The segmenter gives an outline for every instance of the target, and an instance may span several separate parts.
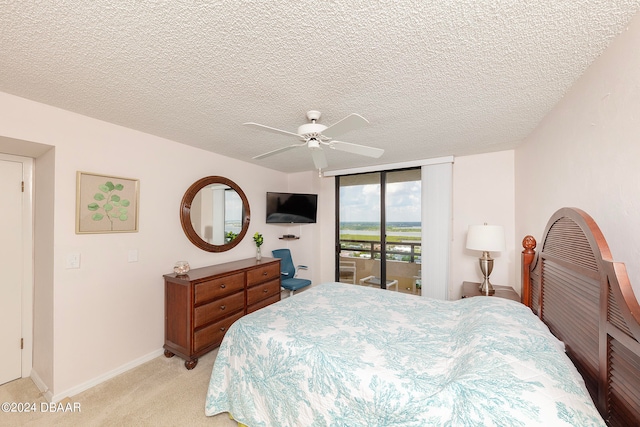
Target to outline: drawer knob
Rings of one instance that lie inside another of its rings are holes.
[[[223,332],[227,329],[225,327],[221,327],[220,330],[220,331],[224,331]]]
[[[225,310],[227,308],[225,307],[227,306],[224,305],[220,306],[221,311],[222,310]]]
[[[268,289],[264,289],[263,292],[263,293],[267,293],[268,291]]]
[[[262,274],[263,276],[267,276],[268,274],[265,270]]]
[[[221,284],[220,286],[222,289],[226,288],[226,285],[225,284]]]

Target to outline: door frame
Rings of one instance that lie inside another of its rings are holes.
[[[411,167],[392,169],[372,170],[364,172],[355,173],[352,175],[378,174],[380,178],[379,184],[380,186],[380,240],[381,244],[380,251],[380,269],[381,289],[386,289],[387,265],[387,215],[386,213],[387,209],[386,205],[387,197],[387,174],[409,170],[419,170],[422,177],[422,168],[411,166]],[[337,282],[340,277],[339,264],[341,248],[340,243],[340,183],[342,175],[335,175],[335,219],[336,223],[335,228],[335,270],[334,277]]]
[[[12,162],[23,163],[23,179],[24,187],[23,192],[22,213],[23,219],[22,223],[23,259],[22,272],[23,270],[21,314],[21,328],[23,343],[21,355],[21,374],[22,378],[31,376],[33,360],[33,325],[34,269],[34,251],[33,232],[34,228],[33,209],[33,188],[34,162],[33,158],[0,153],[0,160]]]

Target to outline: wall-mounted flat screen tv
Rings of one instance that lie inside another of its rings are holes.
[[[317,194],[288,193],[274,192],[267,192],[266,199],[266,223],[316,223],[317,209]]]

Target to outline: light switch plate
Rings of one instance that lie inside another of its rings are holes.
[[[136,249],[132,249],[128,251],[128,262],[130,263],[134,262],[138,262],[138,250]]]
[[[80,257],[81,259],[80,253],[70,253],[67,255],[66,264],[66,268],[69,269],[79,269],[80,267]]]

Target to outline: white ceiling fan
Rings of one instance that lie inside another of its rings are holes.
[[[370,157],[378,158],[384,153],[383,149],[365,146],[342,141],[337,141],[332,139],[345,133],[359,128],[369,123],[366,119],[359,115],[354,113],[346,117],[330,126],[327,126],[317,123],[321,115],[319,111],[312,110],[307,112],[307,117],[311,123],[304,124],[299,127],[296,133],[283,130],[252,122],[244,123],[244,125],[255,127],[264,130],[275,133],[293,136],[304,142],[289,145],[254,157],[252,159],[261,159],[296,148],[305,146],[310,150],[315,167],[320,170],[328,166],[325,154],[322,149],[322,145],[333,149]]]

